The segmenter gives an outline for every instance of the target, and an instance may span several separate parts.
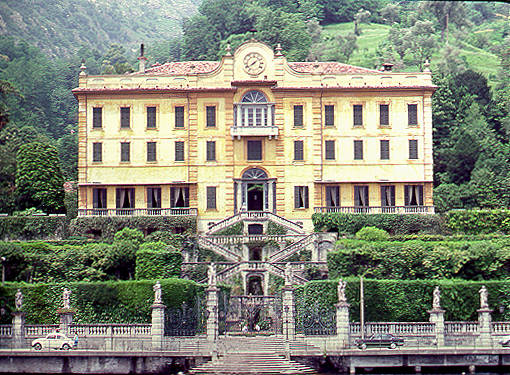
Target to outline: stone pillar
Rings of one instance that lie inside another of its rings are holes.
[[[350,304],[344,301],[336,303],[336,329],[337,341],[340,348],[347,348],[349,345],[349,338],[350,334],[349,329],[349,310]]]
[[[440,308],[434,308],[428,311],[429,315],[430,313],[429,320],[430,322],[435,324],[435,329],[436,343],[437,347],[443,347],[445,344],[445,333],[444,316],[445,310]]]
[[[219,289],[214,285],[210,285],[207,290],[207,299],[206,306],[208,315],[207,316],[206,333],[208,341],[216,341],[218,337],[219,332],[218,315],[219,317],[218,304],[218,293]]]
[[[14,348],[25,348],[24,338],[25,340],[25,313],[21,311],[16,311],[12,313],[13,317],[12,324],[12,336]]]
[[[282,314],[283,322],[283,334],[286,340],[295,340],[295,317],[294,319],[295,305],[293,287],[290,285],[285,285],[283,288],[283,316]]]
[[[492,319],[491,314],[493,310],[487,307],[477,309],[478,315],[479,331],[479,335],[477,345],[484,346],[492,346]]]
[[[60,332],[64,334],[69,336],[70,332],[69,328],[73,321],[73,317],[76,311],[77,310],[75,310],[71,308],[60,308],[56,310],[59,315],[60,319],[60,321],[59,328]]]
[[[161,303],[155,303],[151,306],[152,312],[151,327],[152,349],[155,350],[163,350],[163,344],[165,325],[165,312],[166,306]]]

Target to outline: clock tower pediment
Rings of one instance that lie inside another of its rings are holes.
[[[249,41],[238,47],[234,53],[234,81],[254,80],[258,81],[263,80],[273,80],[275,76],[275,55],[272,49],[264,43],[256,41]]]

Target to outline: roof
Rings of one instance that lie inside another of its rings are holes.
[[[337,62],[288,62],[289,67],[297,72],[304,73],[312,73],[312,72],[324,74],[352,74],[375,73],[382,73],[379,71],[370,69],[341,63]]]

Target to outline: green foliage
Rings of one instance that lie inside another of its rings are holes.
[[[359,230],[356,234],[356,239],[368,241],[383,241],[388,239],[389,238],[389,234],[384,230],[376,227],[367,226]]]
[[[485,284],[489,292],[489,305],[495,309],[493,316],[494,320],[505,320],[510,319],[510,281],[493,281],[479,282],[455,280],[375,280],[365,279],[364,284],[365,306],[365,320],[373,322],[398,321],[412,321],[427,322],[430,315],[426,312],[432,307],[432,291],[438,285],[441,289],[441,306],[446,310],[445,319],[449,321],[470,321],[477,320],[478,315],[476,310],[479,306],[479,299],[478,290]],[[313,305],[317,303],[321,306],[332,308],[337,301],[337,280],[328,280],[326,281],[313,281],[295,288],[296,300],[303,300],[302,304],[295,306],[298,311],[307,305]],[[346,294],[347,300],[350,304],[350,321],[359,321],[359,278],[347,278]],[[499,305],[506,308],[503,314],[499,313]]]
[[[154,281],[145,280],[143,281],[103,282],[90,283],[38,284],[30,285],[26,284],[8,283],[4,286],[0,286],[0,299],[7,302],[7,309],[12,311],[14,307],[14,295],[17,288],[21,288],[24,298],[24,309],[28,324],[43,324],[58,323],[57,308],[61,306],[62,292],[65,286],[71,290],[71,307],[76,309],[75,322],[80,323],[150,323],[151,309],[150,309],[154,296],[152,288]],[[183,303],[192,304],[196,298],[204,299],[204,287],[192,281],[173,278],[161,281],[163,303],[168,307],[180,307]]]
[[[79,217],[71,221],[70,228],[70,234],[76,236],[83,236],[92,235],[98,237],[103,241],[112,242],[115,233],[124,228],[128,228],[137,229],[145,233],[152,232],[156,230],[161,231],[175,232],[177,227],[185,230],[185,234],[189,234],[196,233],[197,224],[196,220],[196,216],[155,216],[153,217]]]
[[[442,218],[438,215],[402,214],[358,214],[324,213],[316,213],[312,215],[315,231],[337,231],[340,233],[349,233],[354,234],[364,227],[370,226],[382,229],[391,234],[403,234],[424,233],[439,234],[444,232],[443,223]]]
[[[510,210],[455,210],[446,213],[445,218],[446,226],[456,233],[475,234],[481,234],[499,232],[510,234]]]
[[[114,234],[114,242],[122,241],[126,241],[131,242],[137,245],[138,247],[143,241],[144,243],[144,237],[143,233],[139,230],[126,227]]]
[[[162,242],[147,242],[142,244],[136,254],[136,279],[154,279],[175,277],[179,277],[181,270],[182,258],[182,254],[166,244]]]
[[[268,222],[267,231],[267,235],[286,235],[288,231],[286,228],[281,225],[271,221]]]
[[[166,244],[171,246],[176,249],[182,249],[183,243],[186,238],[187,237],[181,234],[176,234],[166,231],[155,231],[145,237],[145,242],[158,242],[160,241]]]
[[[5,217],[0,217],[0,239],[11,240],[57,239],[66,237],[68,233],[67,220],[65,216],[7,216]]]
[[[482,241],[422,241],[418,240],[401,242],[395,241],[387,241],[373,242],[354,240],[341,240],[337,242],[336,251],[328,253],[328,270],[331,278],[362,275],[373,278],[416,279],[458,278],[469,280],[485,280],[506,278],[510,276],[510,242],[508,238]]]
[[[238,235],[242,235],[244,226],[243,222],[239,222],[237,223],[229,226],[213,234],[214,235],[221,236]]]

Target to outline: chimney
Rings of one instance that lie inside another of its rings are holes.
[[[387,62],[382,64],[383,66],[383,71],[390,72],[392,71],[393,65],[392,63]]]
[[[143,42],[140,46],[140,57],[138,57],[139,63],[139,71],[140,73],[144,73],[145,71],[145,65],[147,60],[148,60],[144,55],[144,46]]]

